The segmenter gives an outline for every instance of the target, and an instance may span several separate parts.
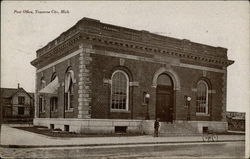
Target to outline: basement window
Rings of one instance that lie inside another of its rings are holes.
[[[54,124],[50,124],[50,129],[53,130],[54,130]]]
[[[203,127],[202,129],[203,133],[208,133],[208,127]]]
[[[69,125],[64,125],[64,131],[69,132]]]
[[[127,133],[127,126],[115,126],[115,133]]]

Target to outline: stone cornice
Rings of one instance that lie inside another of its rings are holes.
[[[126,28],[103,23],[99,21],[86,18],[84,18],[78,22],[78,23],[68,30],[63,33],[57,38],[49,43],[43,48],[37,50],[37,59],[36,59],[30,63],[37,67],[38,64],[44,60],[59,55],[73,45],[84,40],[85,42],[98,44],[111,47],[117,47],[122,48],[126,50],[131,50],[137,52],[142,52],[146,54],[168,56],[195,61],[199,61],[210,64],[222,66],[229,66],[235,62],[227,59],[227,49],[219,47],[214,47],[206,45],[195,43],[188,40],[183,40],[172,38],[150,33],[146,31],[140,31]]]
[[[32,65],[36,67],[40,65],[38,64],[48,59],[53,57],[60,56],[60,55],[76,46],[80,42],[81,36],[80,32],[75,32],[74,35],[59,43],[59,44],[52,47],[46,50],[47,51],[43,50],[42,52],[38,52],[41,54],[36,59],[31,62]]]
[[[219,58],[214,56],[208,55],[198,55],[194,53],[185,51],[185,49],[181,48],[172,48],[160,46],[156,46],[151,44],[147,44],[143,43],[130,41],[111,37],[103,36],[99,36],[92,34],[85,35],[86,35],[81,37],[85,40],[88,40],[93,43],[101,43],[107,46],[117,48],[115,47],[125,48],[125,50],[129,50],[137,52],[139,51],[145,53],[153,55],[157,55],[168,56],[182,59],[186,59],[194,61],[199,61],[204,62],[210,64],[221,66],[226,66],[230,65],[234,63],[234,61],[229,60],[226,58]]]

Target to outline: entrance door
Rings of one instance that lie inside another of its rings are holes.
[[[159,121],[172,122],[173,120],[173,90],[172,81],[170,77],[166,74],[162,74],[158,77],[157,81],[156,96],[156,118],[158,118],[161,120]]]

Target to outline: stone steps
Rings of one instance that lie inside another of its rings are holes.
[[[199,136],[202,134],[198,133],[198,131],[194,128],[193,128],[191,124],[185,123],[169,123],[161,122],[160,130],[159,131],[159,135],[162,136]]]

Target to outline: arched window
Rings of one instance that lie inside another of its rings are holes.
[[[39,98],[39,111],[41,112],[45,112],[45,99],[43,95],[40,95]],[[41,89],[45,88],[46,84],[46,80],[45,82],[44,77],[42,77],[40,81],[40,85]]]
[[[52,81],[57,77],[55,72],[54,72],[51,77],[51,81]]]
[[[128,110],[129,94],[129,80],[128,76],[124,71],[118,70],[112,74],[111,81],[111,109],[114,110]]]
[[[159,75],[159,76],[157,80],[157,85],[171,86],[172,88],[173,83],[172,85],[172,81],[170,77],[166,74],[163,74]]]
[[[73,70],[69,69],[68,70],[66,73],[65,80],[65,93],[64,98],[65,96],[65,108],[66,110],[70,110],[73,109],[74,93],[74,83],[75,79],[74,78],[74,74]]]
[[[198,82],[197,86],[197,90],[196,105],[196,111],[199,115],[199,113],[203,114],[207,114],[209,113],[208,110],[208,86],[206,82],[202,80]]]

